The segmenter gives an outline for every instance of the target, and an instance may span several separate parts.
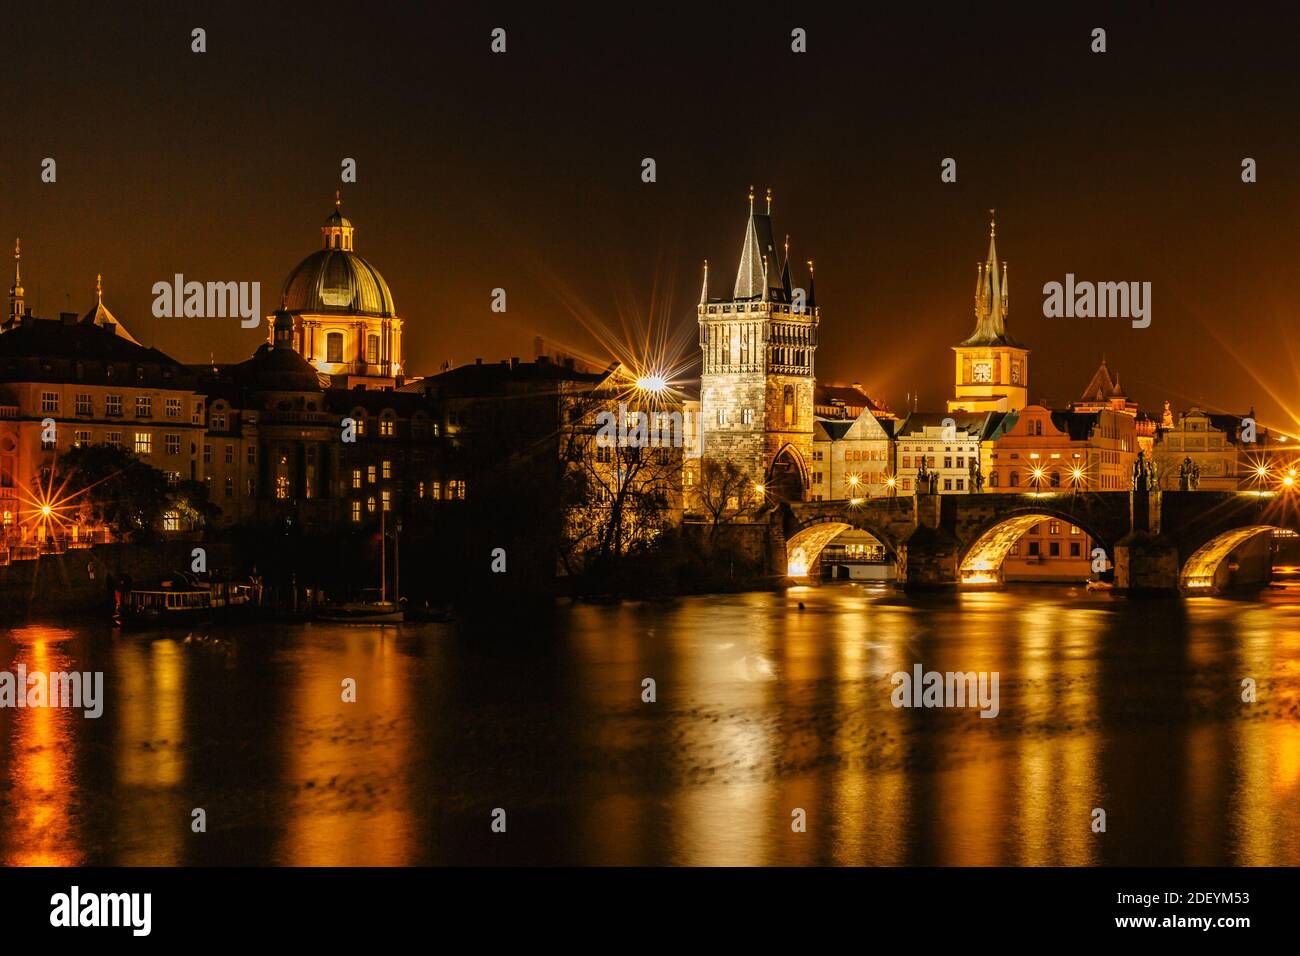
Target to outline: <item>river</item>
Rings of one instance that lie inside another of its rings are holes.
[[[1020,586],[1001,591],[914,598],[881,587],[842,584],[657,603],[562,606],[552,622],[508,631],[435,624],[388,626],[289,624],[124,637],[100,626],[21,624],[0,630],[0,669],[104,672],[103,716],[50,707],[0,709],[0,857],[6,865],[159,864],[405,865],[410,864],[958,864],[1300,864],[1300,593],[1274,590],[1251,602],[1216,598],[1125,600],[1066,586]],[[891,674],[923,669],[998,674],[999,714],[983,719],[976,708],[895,708]],[[1256,701],[1242,701],[1246,679],[1254,682]],[[643,701],[645,678],[654,680],[654,702]],[[1095,810],[1105,811],[1105,832],[1094,832]],[[355,681],[355,702],[343,701],[347,680]]]

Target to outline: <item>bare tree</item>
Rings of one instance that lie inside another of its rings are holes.
[[[719,526],[736,522],[755,515],[763,503],[763,495],[750,477],[732,462],[703,458],[700,465],[696,497],[700,508],[706,516],[710,526],[708,535],[710,543],[715,539]]]

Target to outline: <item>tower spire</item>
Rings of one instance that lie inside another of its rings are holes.
[[[18,319],[24,310],[24,290],[22,286],[20,267],[21,254],[20,245],[20,240],[16,237],[14,254],[15,264],[15,274],[14,281],[9,294],[10,304],[10,319]]]
[[[766,187],[766,193],[767,215],[771,216],[771,210],[773,194],[772,186]]]
[[[790,260],[789,251],[790,243],[788,234],[786,234],[784,244],[784,259],[781,279],[782,287],[786,295],[787,302],[792,294],[792,284],[790,270]]]
[[[812,312],[815,306],[815,269],[813,260],[811,259],[807,260],[810,275],[806,307],[809,312]]]
[[[336,189],[335,201],[336,209],[340,208],[341,204],[341,189]]]
[[[97,302],[102,305],[102,274],[97,274],[96,281],[96,288]]]
[[[700,301],[699,305],[706,305],[708,301],[708,259],[706,258],[703,264],[703,280]]]

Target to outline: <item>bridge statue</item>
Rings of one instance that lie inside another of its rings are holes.
[[[1179,470],[1179,488],[1184,491],[1191,490],[1198,490],[1200,478],[1200,466],[1186,456]]]
[[[968,462],[969,486],[970,490],[976,493],[982,492],[984,483],[984,477],[977,457],[972,456]]]
[[[1132,470],[1132,486],[1134,490],[1151,490],[1151,471],[1143,449],[1139,451]]]

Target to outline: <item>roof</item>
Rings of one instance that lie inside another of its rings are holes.
[[[819,383],[815,386],[814,397],[814,404],[821,404],[826,405],[840,403],[848,407],[866,408],[875,411],[884,409],[857,385],[824,385]]]
[[[897,425],[894,433],[896,437],[902,437],[923,432],[925,428],[943,428],[949,419],[953,422],[957,430],[976,435],[982,440],[988,440],[1009,413],[991,411],[987,412],[913,412]]]
[[[1099,412],[1052,411],[1050,415],[1053,425],[1059,430],[1067,434],[1072,441],[1087,441],[1099,419]]]
[[[157,349],[147,348],[100,325],[30,317],[0,333],[0,381],[22,381],[106,383],[119,380],[123,385],[144,383],[156,387],[190,389],[194,388],[194,376],[188,368]],[[110,377],[108,367],[137,366],[141,372]]]
[[[1102,401],[1112,398],[1126,398],[1125,394],[1119,386],[1117,379],[1112,378],[1104,358],[1081,396],[1081,401]]]
[[[497,363],[479,363],[463,365],[445,372],[424,378],[404,386],[399,390],[448,397],[480,397],[506,394],[521,389],[536,391],[551,387],[556,389],[565,382],[595,386],[607,379],[617,366],[613,365],[599,373],[584,372],[543,359],[533,362],[502,361]]]

